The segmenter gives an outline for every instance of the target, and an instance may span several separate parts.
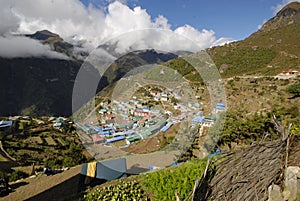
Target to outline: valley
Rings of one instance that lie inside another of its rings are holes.
[[[278,201],[274,197],[281,197],[280,201],[298,201],[300,194],[299,183],[300,99],[300,2],[293,2],[285,6],[255,32],[245,39],[207,48],[196,53],[183,50],[165,52],[153,49],[134,50],[136,43],[128,47],[126,55],[120,52],[121,41],[111,41],[97,47],[89,56],[84,41],[72,44],[72,40],[65,41],[62,36],[48,30],[17,36],[26,38],[46,46],[60,58],[34,57],[0,58],[1,69],[0,84],[4,90],[0,90],[0,192],[1,200],[88,200],[191,200],[195,201],[222,200],[261,200]],[[46,167],[51,169],[49,176],[44,172]],[[96,80],[98,86],[89,86]],[[90,93],[94,87],[95,94]]]

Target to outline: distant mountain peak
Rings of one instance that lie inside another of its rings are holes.
[[[261,28],[260,31],[268,31],[280,28],[281,27],[296,23],[299,21],[300,17],[300,2],[293,2],[288,4],[279,11],[276,15],[276,16],[267,21]]]
[[[47,30],[40,30],[42,31],[38,31],[33,34],[31,34],[25,35],[33,39],[39,40],[43,41],[51,39],[62,40],[63,40],[59,35],[54,33]]]
[[[59,35],[48,30],[40,30],[42,31],[38,31],[33,34],[29,34],[25,35],[25,36],[35,40],[37,40],[44,44],[48,44],[52,50],[57,52],[62,53],[70,57],[77,58],[77,54],[76,56],[73,51],[74,47],[74,45],[67,42],[62,39]]]
[[[289,16],[300,12],[300,2],[294,2],[290,3],[283,7],[277,14],[277,16]]]

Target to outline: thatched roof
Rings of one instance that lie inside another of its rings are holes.
[[[218,201],[216,200],[227,201],[239,200],[248,201],[259,200],[259,201],[268,199],[268,188],[272,183],[279,184],[281,183],[283,175],[285,151],[286,149],[286,141],[280,141],[282,140],[274,142],[267,142],[255,144],[248,147],[243,150],[227,155],[226,159],[221,162],[215,162],[207,173],[196,193],[194,200],[200,201],[207,200]]]

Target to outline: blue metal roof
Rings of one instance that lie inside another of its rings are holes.
[[[100,135],[111,135],[115,133],[113,130],[105,130],[107,131],[101,131],[97,133]]]
[[[205,119],[203,116],[195,116],[193,120],[192,121],[192,122],[197,123],[204,123]]]
[[[0,121],[0,128],[8,127],[12,127],[13,123],[13,121],[6,121],[2,120],[4,121]]]
[[[216,105],[216,109],[225,110],[226,108],[226,106],[222,103],[217,103]]]
[[[124,133],[127,135],[131,135],[135,133],[135,131],[133,130],[129,130]]]
[[[112,138],[106,140],[107,143],[110,143],[118,141],[125,139],[125,136],[120,136]]]
[[[161,127],[161,131],[166,132],[170,127],[170,125],[167,125],[162,128]]]

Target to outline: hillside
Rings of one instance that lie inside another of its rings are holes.
[[[44,44],[48,44],[52,50],[64,54],[70,58],[68,60],[49,58],[36,57],[20,58],[0,58],[1,68],[0,81],[1,87],[6,90],[1,90],[0,111],[1,116],[20,115],[49,116],[53,115],[58,116],[70,116],[72,113],[72,93],[77,74],[83,62],[80,58],[85,58],[87,53],[85,52],[74,53],[74,46],[66,42],[58,35],[47,30],[25,35]],[[132,69],[137,66],[154,63],[161,63],[177,57],[175,54],[158,53],[153,50],[144,50],[146,51],[133,52],[121,57],[114,62],[105,73],[99,84],[97,92],[101,90],[119,79]],[[94,78],[98,79],[99,74],[94,66],[90,66],[82,69],[87,79]],[[86,103],[91,97],[85,97],[81,104]],[[77,54],[81,54],[78,58]]]
[[[269,20],[257,31],[244,40],[235,42],[219,47],[214,47],[207,50],[224,77],[229,77],[239,75],[275,75],[286,69],[291,69],[300,70],[300,46],[298,45],[300,42],[300,2],[295,2],[288,5],[278,12],[276,16]]]
[[[65,60],[42,58],[13,58],[15,59],[0,58],[1,68],[0,81],[1,87],[6,90],[1,90],[0,110],[1,116],[18,115],[22,114],[25,115],[35,115],[39,116],[44,115],[71,115],[71,105],[72,89],[77,72],[81,65],[81,61],[71,60]]]
[[[170,53],[159,53],[152,49],[148,49],[150,50],[128,52],[129,53],[122,56],[117,59],[112,63],[104,74],[102,78],[102,82],[99,83],[98,89],[99,91],[103,89],[105,87],[109,86],[113,84],[124,76],[125,74],[138,67],[149,64],[159,64],[173,59],[177,57],[177,55]],[[106,85],[103,81],[107,81]]]

